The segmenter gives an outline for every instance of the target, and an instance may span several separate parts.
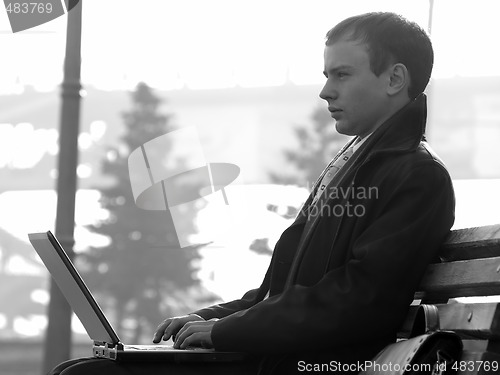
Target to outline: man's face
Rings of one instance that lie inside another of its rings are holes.
[[[371,71],[368,52],[365,44],[355,41],[340,40],[326,47],[324,55],[324,72],[327,80],[319,96],[328,102],[328,108],[336,122],[336,128],[339,133],[347,135],[357,135],[363,137],[369,134],[388,118],[388,104],[389,97],[386,90],[390,79],[388,72],[384,72],[378,77]]]

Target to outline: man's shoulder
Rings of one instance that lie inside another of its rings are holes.
[[[447,170],[446,166],[442,160],[429,144],[429,143],[425,141],[421,141],[417,148],[415,155],[417,162],[425,162],[434,164],[438,165],[445,170]]]
[[[385,153],[382,158],[378,158],[376,163],[371,165],[368,171],[368,175],[379,181],[387,179],[391,181],[403,179],[415,175],[421,176],[423,172],[429,179],[441,179],[451,180],[450,175],[444,163],[434,150],[425,141],[421,141],[416,148],[403,152]]]
[[[368,160],[378,161],[380,168],[388,167],[390,165],[404,165],[408,167],[417,165],[423,163],[439,165],[445,169],[447,168],[442,160],[426,141],[420,141],[417,145],[405,150],[399,150],[381,153],[377,154],[378,157],[374,158],[368,157]]]

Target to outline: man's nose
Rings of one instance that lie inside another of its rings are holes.
[[[335,99],[337,96],[337,92],[335,88],[333,87],[332,83],[327,80],[327,81],[320,92],[319,95],[320,98],[326,100],[331,99]]]

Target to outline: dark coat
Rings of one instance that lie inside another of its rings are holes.
[[[337,358],[349,360],[367,360],[388,343],[394,340],[426,267],[436,257],[436,253],[454,222],[454,195],[451,180],[445,167],[424,140],[426,116],[426,97],[422,94],[403,108],[376,130],[338,174],[329,186],[330,198],[317,219],[306,221],[311,195],[293,224],[284,231],[275,248],[269,268],[260,288],[249,291],[241,299],[195,311],[205,319],[221,318],[213,327],[212,340],[216,350],[260,352],[270,355],[281,353],[298,353],[294,359],[306,354],[325,360],[336,358],[333,353],[341,354]],[[269,298],[264,298],[269,290]]]

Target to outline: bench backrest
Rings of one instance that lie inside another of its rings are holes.
[[[458,297],[485,296],[500,295],[500,225],[495,225],[452,231],[440,251],[441,263],[429,265],[416,297],[431,300],[440,300]]]
[[[457,230],[451,232],[440,251],[441,263],[431,264],[427,269],[415,298],[423,303],[432,303],[438,305],[441,329],[456,331],[464,340],[464,358],[478,360],[500,361],[500,302],[500,277],[500,225],[495,225]],[[399,336],[406,337],[410,331],[414,316],[416,312],[416,306],[412,307]],[[465,297],[484,297],[486,296],[498,296],[489,300],[485,298],[479,299],[469,298],[457,300],[454,298]]]

